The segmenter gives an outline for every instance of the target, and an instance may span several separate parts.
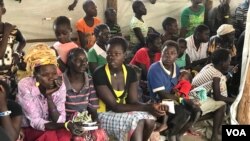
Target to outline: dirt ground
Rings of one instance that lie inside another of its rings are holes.
[[[207,120],[205,121],[197,122],[193,128],[193,129],[201,134],[201,136],[196,136],[186,133],[188,134],[186,134],[182,137],[182,141],[210,141],[209,138],[211,137],[212,131],[212,122],[211,120]],[[164,136],[161,136],[161,140],[159,141],[167,141]]]

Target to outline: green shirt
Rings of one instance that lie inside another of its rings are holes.
[[[88,62],[93,63],[97,63],[98,67],[99,66],[103,65],[107,63],[106,56],[107,56],[106,51],[105,51],[101,48],[95,43],[93,47],[88,51]]]
[[[181,68],[185,67],[186,65],[186,53],[185,53],[179,58],[177,58],[175,62],[178,67]]]
[[[202,5],[200,5],[199,8],[198,12],[197,10],[196,12],[191,10],[190,7],[185,8],[182,12],[181,15],[181,27],[183,27],[187,29],[188,31],[186,35],[186,37],[188,37],[193,34],[194,31],[197,26],[204,23],[204,19],[205,7]]]

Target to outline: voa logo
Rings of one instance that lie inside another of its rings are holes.
[[[227,136],[246,136],[246,133],[244,129],[226,129]]]

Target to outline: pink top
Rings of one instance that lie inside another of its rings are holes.
[[[146,66],[147,72],[151,64],[150,62],[150,58],[148,54],[148,48],[144,48],[146,47],[142,48],[138,50],[133,58],[130,63],[131,64],[135,65],[139,64],[143,64]],[[153,62],[155,62],[159,61],[161,57],[161,53],[155,53],[154,59]]]
[[[67,57],[68,53],[71,49],[76,48],[79,46],[73,42],[66,43],[62,44],[60,42],[56,42],[53,46],[57,51],[62,61],[65,63],[67,62]]]
[[[45,124],[51,121],[49,119],[49,114],[47,100],[40,92],[38,88],[38,87],[35,86],[36,81],[34,77],[26,77],[19,81],[18,86],[17,102],[21,105],[24,115],[25,115],[23,119],[22,126],[23,127],[28,127],[30,126],[35,129],[44,131],[45,129]],[[52,96],[53,101],[60,115],[58,119],[57,123],[61,123],[65,122],[66,116],[65,108],[66,94],[66,90],[64,82],[59,89],[59,90],[53,93]]]

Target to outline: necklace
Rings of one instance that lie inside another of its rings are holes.
[[[115,72],[113,75],[116,79],[117,75]]]

